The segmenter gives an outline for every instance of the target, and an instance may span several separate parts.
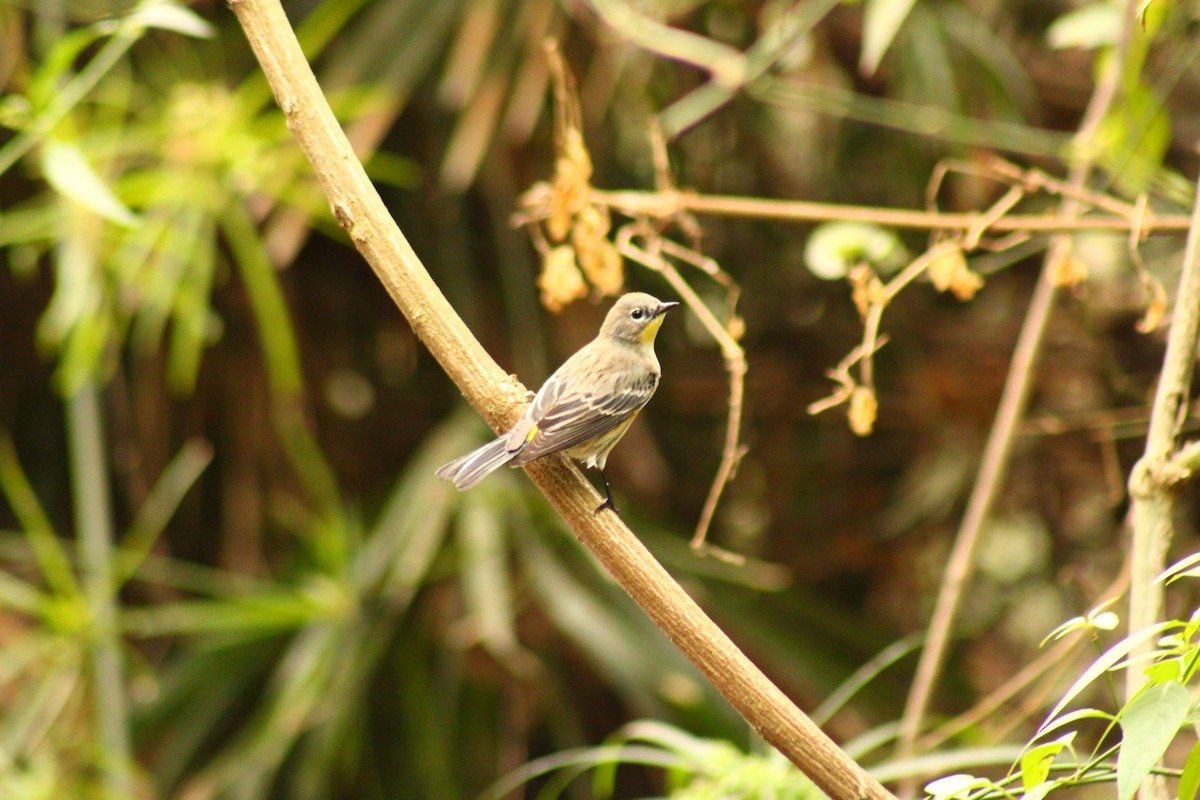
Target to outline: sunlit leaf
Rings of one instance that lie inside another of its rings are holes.
[[[26,540],[40,569],[42,578],[53,591],[65,596],[74,596],[80,591],[67,553],[53,527],[49,517],[25,472],[11,438],[5,432],[0,438],[0,493],[24,530]],[[23,594],[13,585],[9,594],[14,601]]]
[[[115,195],[104,180],[95,172],[82,150],[73,144],[60,141],[51,141],[46,144],[41,159],[42,170],[47,182],[61,194],[106,219],[124,227],[134,227],[140,221]]]
[[[966,774],[952,774],[931,782],[924,787],[926,793],[936,800],[946,800],[964,795],[972,789],[988,786],[992,783],[988,779]]]
[[[1076,735],[1076,731],[1071,731],[1055,740],[1033,747],[1022,757],[1020,761],[1022,781],[1026,793],[1041,785],[1048,777],[1051,764],[1061,751],[1073,741]]]
[[[46,205],[12,211],[6,211],[0,215],[0,247],[8,248],[17,245],[53,241],[60,229],[65,213],[64,208],[59,204]]]
[[[1091,664],[1077,680],[1071,685],[1051,712],[1039,730],[1045,732],[1061,711],[1084,689],[1142,643],[1160,634],[1172,624],[1168,622],[1163,622],[1132,634],[1111,647]]]
[[[1099,719],[1112,722],[1116,715],[1093,708],[1085,708],[1076,710],[1063,715],[1044,727],[1039,733],[1039,738],[1053,732],[1082,719]]]
[[[1194,553],[1172,564],[1156,577],[1156,583],[1165,581],[1169,583],[1184,577],[1193,577],[1200,576],[1200,553]]]
[[[1120,12],[1115,4],[1108,2],[1096,2],[1073,10],[1061,16],[1050,25],[1046,34],[1049,45],[1057,49],[1076,48],[1092,48],[1115,44],[1119,38],[1121,25]]]
[[[900,28],[915,4],[915,0],[866,0],[863,21],[863,43],[859,66],[860,71],[865,75],[873,75],[884,55],[894,40]]]
[[[24,129],[33,121],[32,107],[27,96],[12,94],[0,97],[0,127],[16,130]]]
[[[1144,674],[1152,683],[1180,682],[1182,675],[1182,666],[1179,658],[1171,658],[1151,665],[1144,670]]]
[[[133,575],[147,556],[186,494],[196,482],[211,460],[213,453],[211,445],[199,438],[188,441],[168,464],[138,510],[122,543],[123,551],[115,571],[118,576],[114,583],[122,583]]]
[[[1045,781],[1027,790],[1024,794],[1021,800],[1040,800],[1060,785],[1060,781]]]
[[[1115,612],[1103,610],[1115,602],[1117,598],[1112,598],[1091,609],[1086,615],[1074,617],[1059,625],[1044,638],[1039,646],[1043,646],[1052,639],[1057,640],[1070,633],[1077,630],[1090,628],[1109,631],[1114,630],[1120,622],[1119,616]]]
[[[149,28],[156,28],[198,38],[212,38],[215,34],[215,28],[201,17],[186,7],[159,0],[151,0],[140,5],[127,19],[131,23]]]
[[[45,601],[44,597],[36,586],[28,582],[4,572],[0,572],[0,607],[20,612],[33,617],[40,612]]]
[[[1200,742],[1196,743],[1190,752],[1184,764],[1177,790],[1178,800],[1194,800],[1200,785]]]
[[[528,762],[499,779],[480,796],[480,800],[499,800],[513,796],[518,789],[533,779],[558,771],[571,769],[577,771],[609,765],[639,764],[667,769],[685,768],[688,764],[685,760],[666,751],[651,747],[620,745],[604,745],[597,747],[577,748],[560,752]],[[597,781],[597,790],[592,794],[599,797],[612,796],[603,790],[610,782]]]
[[[1154,766],[1161,758],[1184,722],[1191,704],[1189,692],[1182,683],[1166,682],[1152,685],[1128,704],[1119,721],[1124,735],[1117,762],[1117,784],[1119,800],[1129,800],[1137,791]]]

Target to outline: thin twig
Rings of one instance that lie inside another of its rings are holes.
[[[1127,252],[1141,282],[1143,293],[1147,300],[1145,313],[1135,326],[1139,332],[1148,333],[1156,329],[1165,313],[1167,301],[1165,289],[1160,281],[1150,273],[1141,255],[1140,244],[1144,238],[1142,227],[1148,208],[1148,197],[1143,194],[1138,197],[1134,217],[1138,224],[1130,229],[1127,241]]]
[[[826,377],[838,384],[838,389],[829,396],[809,404],[806,410],[809,415],[816,415],[847,401],[859,384],[851,377],[850,370],[864,358],[867,353],[862,343],[852,350],[833,368],[826,371]],[[872,355],[887,344],[888,339],[887,335],[881,335],[872,343],[875,349],[868,355]]]
[[[1085,640],[1083,633],[1077,633],[1059,641],[962,714],[948,720],[919,739],[918,744],[921,752],[930,752],[965,730],[973,728],[991,718],[1007,703],[1058,665],[1071,666],[1070,657]]]
[[[735,563],[744,563],[744,557],[705,543],[720,497],[746,451],[740,440],[746,357],[738,344],[742,323],[735,313],[741,287],[711,258],[698,251],[701,230],[691,215],[681,212],[667,219],[636,218],[619,228],[612,244],[606,239],[611,217],[608,207],[592,202],[591,165],[580,127],[578,100],[572,76],[553,41],[545,43],[556,95],[556,173],[553,182],[537,182],[521,198],[521,209],[512,220],[529,231],[535,246],[549,262],[548,237],[565,242],[558,250],[567,250],[599,293],[613,293],[621,287],[623,269],[601,274],[589,269],[587,249],[611,251],[619,264],[621,255],[663,275],[722,348],[730,383],[725,443],[722,458],[692,538],[692,549]],[[676,261],[702,271],[725,289],[725,322],[721,324],[673,265]],[[650,140],[655,170],[655,185],[662,194],[672,194],[675,190],[666,142],[656,124],[651,126]],[[543,271],[543,302],[568,303],[586,292],[586,281],[561,281],[548,264]],[[563,233],[572,214],[578,220],[590,211],[589,217],[603,220],[602,231],[589,224],[587,237],[571,236],[567,245]],[[677,228],[696,245],[692,248],[671,240],[661,233],[669,226]],[[595,278],[613,277],[602,286]]]
[[[1137,222],[1137,207],[1108,194],[1093,191],[1085,185],[1077,185],[1070,180],[1063,181],[1040,170],[1034,169],[1024,169],[1001,159],[993,159],[988,165],[989,169],[998,174],[1018,183],[1028,192],[1042,191],[1075,201],[1077,207],[1088,206],[1105,211],[1112,215]]]
[[[1030,703],[1030,698],[1054,690],[1060,686],[1058,672],[1072,667],[1072,655],[1087,642],[1086,636],[1095,634],[1079,630],[1065,636],[965,712],[944,722],[918,740],[919,752],[930,752],[960,733],[993,718],[1002,707],[1029,687],[1040,681],[1043,687],[1042,691],[1023,697],[1020,709],[1001,724],[1007,727],[1043,707],[1041,703]],[[1128,570],[1121,570],[1115,581],[1098,595],[1112,598],[1113,603],[1128,587]],[[1002,734],[997,734],[997,726],[991,726],[991,742],[1002,740]],[[1107,603],[1100,603],[1095,607],[1103,607]]]
[[[943,242],[931,248],[914,260],[883,286],[883,300],[872,304],[872,310],[879,308],[878,314],[873,318],[869,317],[865,324],[862,348],[864,365],[872,361],[872,357],[877,348],[876,343],[879,337],[879,326],[884,308],[905,288],[928,270],[929,266],[937,260],[955,251],[959,246],[953,242]],[[873,389],[873,380],[868,379],[869,371],[865,366],[862,373],[865,385]]]
[[[739,557],[707,544],[707,537],[720,497],[746,451],[740,442],[740,435],[744,394],[744,380],[747,369],[744,351],[727,328],[720,323],[671,262],[661,254],[660,246],[670,241],[654,235],[654,248],[643,248],[634,241],[637,224],[624,226],[618,233],[617,246],[622,255],[662,274],[721,348],[730,382],[726,430],[721,460],[700,515],[691,542],[692,549],[703,550],[729,561],[739,561]],[[672,255],[682,257],[684,249],[672,242]],[[690,263],[696,263],[695,259],[689,258]]]
[[[669,218],[682,212],[698,214],[809,223],[832,221],[862,222],[898,228],[923,230],[966,231],[977,223],[980,214],[972,212],[944,212],[833,204],[807,201],[701,194],[683,190],[660,192],[592,189],[591,200],[631,217]],[[1144,218],[1104,215],[1074,217],[1061,213],[1044,215],[1014,214],[997,219],[989,228],[993,231],[1007,233],[1016,231],[1034,233],[1097,231],[1126,232],[1137,226],[1146,235],[1176,234],[1188,230],[1189,215],[1156,215],[1148,212]]]
[[[941,581],[926,641],[905,710],[899,743],[904,757],[911,756],[913,744],[943,661],[962,592],[971,572],[975,547],[1006,472],[1017,425],[1024,410],[1034,366],[1056,293],[1053,270],[1046,264],[1035,288],[1015,350],[994,423],[982,456],[981,466]]]
[[[525,388],[509,377],[487,355],[439,291],[375,191],[324,98],[278,0],[233,0],[231,4],[298,142],[307,155],[329,200],[334,214],[423,342],[477,410],[498,430],[512,424],[525,406]],[[764,738],[781,751],[834,800],[884,800],[893,797],[805,716],[733,643],[672,578],[615,514],[594,514],[599,497],[580,472],[561,456],[527,464],[527,473],[579,539],[663,631]]]
[[[1047,251],[1014,351],[1013,358],[968,504],[943,575],[929,627],[928,638],[922,653],[902,718],[896,754],[901,758],[911,757],[945,654],[964,587],[974,566],[975,548],[1007,471],[1018,424],[1024,412],[1040,347],[1055,302],[1057,267],[1069,252],[1070,241],[1060,236]],[[1110,60],[1107,71],[1098,82],[1073,140],[1078,153],[1086,153],[1118,90],[1122,58]],[[1066,185],[1072,189],[1083,190],[1092,171],[1092,160],[1081,156],[1072,167]],[[1059,219],[1073,217],[1082,212],[1082,200],[1065,192]],[[1126,0],[1126,34],[1132,21],[1133,0]],[[911,783],[901,788],[900,795],[911,795],[915,788]],[[996,220],[996,227],[1014,218],[1010,216]],[[1138,221],[1126,219],[1130,227]]]

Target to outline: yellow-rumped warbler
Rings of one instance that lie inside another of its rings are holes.
[[[545,455],[564,452],[587,467],[599,468],[607,499],[595,512],[608,508],[616,511],[604,469],[608,455],[656,390],[662,373],[653,346],[665,313],[679,303],[661,301],[646,293],[628,293],[619,298],[607,315],[597,337],[574,354],[548,378],[512,430],[480,448],[441,467],[436,476],[453,482],[459,490],[467,490],[503,464],[522,465]]]

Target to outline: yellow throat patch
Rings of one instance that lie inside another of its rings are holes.
[[[639,341],[643,343],[650,343],[654,341],[659,330],[663,323],[665,318],[665,314],[661,314],[649,322],[641,332],[638,337]]]

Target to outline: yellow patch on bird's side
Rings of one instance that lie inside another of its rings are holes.
[[[538,425],[533,425],[525,438],[525,443],[527,444],[532,441],[532,440],[538,432]]]
[[[639,336],[639,340],[644,343],[649,343],[654,341],[658,331],[664,322],[665,316],[660,314],[649,322],[642,331]]]

